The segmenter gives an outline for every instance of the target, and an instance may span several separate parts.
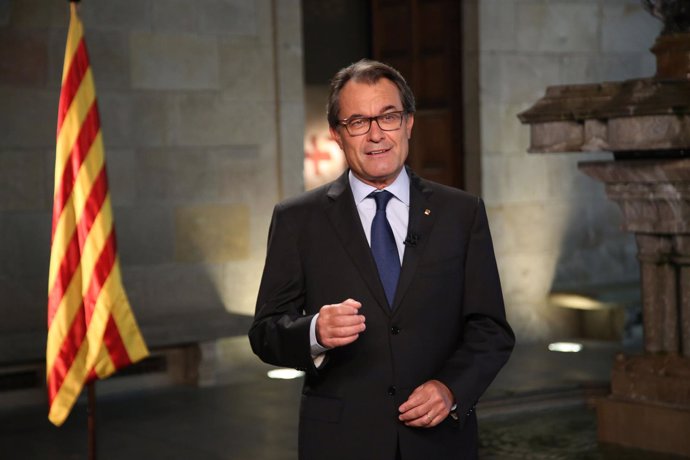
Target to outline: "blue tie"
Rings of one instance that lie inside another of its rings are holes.
[[[376,202],[377,209],[371,228],[371,248],[390,308],[392,308],[401,268],[399,256],[393,233],[386,216],[386,207],[389,201],[393,196],[389,191],[372,192],[368,197],[373,198]]]

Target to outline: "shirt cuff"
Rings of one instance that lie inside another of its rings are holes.
[[[310,346],[311,356],[317,369],[323,363],[324,357],[324,353],[329,349],[319,344],[316,335],[316,321],[319,315],[317,312],[312,319],[310,325]]]

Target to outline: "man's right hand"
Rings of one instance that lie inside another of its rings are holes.
[[[316,323],[316,334],[319,344],[327,348],[333,348],[350,344],[358,338],[360,333],[365,330],[365,317],[357,312],[361,307],[361,303],[352,299],[348,299],[340,303],[321,307]]]

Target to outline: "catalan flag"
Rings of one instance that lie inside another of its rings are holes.
[[[83,34],[83,26],[78,16],[76,3],[71,3],[71,17],[67,40],[58,113],[52,234],[48,295],[48,330],[46,360],[47,383],[50,407],[48,420],[59,426],[64,422],[85,384],[95,378],[105,378],[119,369],[148,356],[148,350],[136,323],[123,286],[117,253],[112,211],[106,173],[104,150],[93,78]]]

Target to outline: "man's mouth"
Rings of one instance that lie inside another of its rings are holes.
[[[382,154],[387,152],[391,149],[389,148],[384,148],[386,149],[382,149],[372,150],[364,153],[367,155],[374,156]]]

